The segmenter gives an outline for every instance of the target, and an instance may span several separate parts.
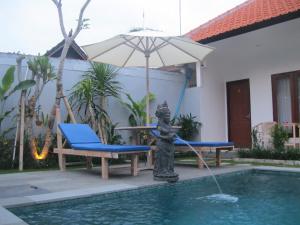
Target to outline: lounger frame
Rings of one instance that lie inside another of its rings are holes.
[[[193,148],[197,151],[199,155],[197,155],[197,162],[198,168],[203,168],[204,166],[204,164],[200,157],[204,158],[203,157],[203,151],[211,151],[209,152],[215,151],[216,153],[216,167],[220,167],[221,163],[221,151],[230,151],[234,150],[234,146],[233,145],[231,146],[222,146],[200,147],[193,146]],[[151,151],[148,153],[147,158],[147,166],[150,168],[153,164],[153,151],[157,150],[156,149],[156,146],[153,146]],[[175,152],[194,152],[187,146],[176,146],[175,144]]]
[[[209,152],[215,151],[216,155],[215,159],[216,167],[220,167],[221,163],[221,151],[232,151],[234,148],[234,146],[217,146],[203,147],[199,147],[193,146],[193,148],[197,151],[199,155],[197,155],[197,162],[198,168],[203,168],[204,166],[203,162],[200,157],[204,156],[203,155],[203,151],[211,151]],[[188,152],[193,151],[187,146],[175,146],[175,151],[180,152]]]
[[[109,168],[108,159],[118,159],[120,155],[131,155],[131,175],[133,176],[137,176],[138,174],[138,158],[139,154],[149,152],[149,150],[139,151],[114,152],[99,151],[83,150],[68,149],[62,148],[54,148],[54,153],[58,153],[60,160],[59,159],[59,164],[60,170],[65,171],[66,167],[66,160],[65,155],[71,155],[84,156],[88,158],[94,157],[98,157],[101,158],[101,170],[102,178],[104,179],[108,179],[109,177]]]

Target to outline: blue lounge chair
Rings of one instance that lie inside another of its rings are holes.
[[[218,168],[221,164],[221,156],[220,152],[223,150],[228,151],[230,151],[234,149],[234,143],[232,142],[209,142],[193,141],[189,141],[183,140],[179,138],[176,138],[174,142],[175,147],[175,151],[185,152],[192,151],[188,145],[187,146],[186,142],[196,150],[199,154],[198,156],[197,154],[197,163],[199,168],[203,168],[203,163],[200,157],[202,157],[202,152],[205,151],[215,151],[216,153],[216,165]],[[152,131],[151,129],[151,134],[156,137],[160,136],[159,135],[159,131],[157,129],[153,129]],[[151,124],[152,126],[156,126],[156,124]]]
[[[109,176],[108,159],[117,159],[120,155],[124,154],[131,155],[131,172],[133,176],[137,176],[138,172],[138,155],[149,151],[151,147],[145,146],[116,145],[103,144],[93,130],[86,124],[66,124],[62,123],[58,125],[63,135],[66,139],[71,148],[67,149],[64,148],[60,149],[56,148],[53,152],[60,154],[64,159],[64,155],[74,155],[90,157],[101,157],[101,166],[102,178],[107,179]],[[63,163],[59,166],[64,169]]]

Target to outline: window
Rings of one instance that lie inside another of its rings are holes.
[[[300,116],[300,71],[294,71],[296,72],[291,72],[280,74],[272,75],[272,84],[273,106],[273,110],[274,120],[281,123],[288,122],[299,122]]]
[[[184,65],[186,66],[186,76],[187,76],[189,80],[188,81],[188,88],[196,87],[197,86],[196,75],[196,63],[192,63]]]

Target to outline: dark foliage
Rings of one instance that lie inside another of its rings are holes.
[[[192,116],[190,112],[190,114],[182,115],[179,116],[176,120],[175,124],[182,127],[181,128],[177,133],[180,138],[187,140],[192,140],[195,135],[199,133],[199,129],[201,125],[201,123],[195,120],[196,118],[196,116]]]
[[[283,150],[284,151],[280,151],[272,149],[268,149],[254,148],[255,149],[247,150],[243,150],[243,149],[238,151],[238,156],[241,158],[247,158],[266,159],[285,160],[300,160],[300,149],[296,148],[297,149],[292,148],[288,148]]]

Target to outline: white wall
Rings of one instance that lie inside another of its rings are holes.
[[[154,70],[150,70],[150,91],[155,94],[156,100],[151,105],[151,115],[154,116],[157,104],[159,104],[166,100],[168,102],[170,110],[174,113],[185,77],[180,74],[162,71],[153,69]],[[116,79],[121,82],[124,93],[128,93],[132,96],[134,100],[141,100],[146,94],[145,68],[125,68],[118,71]],[[63,80],[65,94],[68,95],[69,91],[74,84],[79,81],[82,75],[89,67],[89,63],[86,61],[67,59],[65,65]],[[128,118],[129,112],[118,101],[110,99],[108,103],[108,112],[114,123],[118,122],[120,126],[128,125]],[[50,82],[44,90],[39,103],[42,107],[43,112],[49,113],[53,105],[55,96],[55,82]],[[0,76],[4,75],[7,68],[12,65],[16,65],[17,54],[4,53],[0,53]],[[19,94],[15,94],[7,103],[7,107],[18,105]],[[26,61],[33,56],[26,56],[26,58],[23,62],[22,73],[26,74],[27,65]],[[58,59],[52,57],[51,62],[57,70]],[[127,97],[122,93],[122,98],[125,102]],[[66,112],[63,106],[62,113],[64,116]],[[11,124],[11,120],[6,122]],[[124,131],[124,135],[126,138],[126,134]]]
[[[271,75],[273,74],[297,70],[300,70],[300,19],[296,19],[291,21],[275,25],[255,31],[209,44],[217,49],[208,57],[206,63],[207,67],[203,69],[203,85],[199,89],[197,94],[190,92],[185,97],[190,98],[187,102],[194,98],[194,102],[193,106],[186,105],[185,111],[194,110],[195,106],[200,108],[200,113],[198,114],[203,125],[201,132],[201,136],[202,140],[220,141],[227,139],[227,117],[226,94],[226,82],[235,80],[250,79],[251,113],[251,121],[253,126],[261,122],[273,121],[273,113],[271,83]]]

